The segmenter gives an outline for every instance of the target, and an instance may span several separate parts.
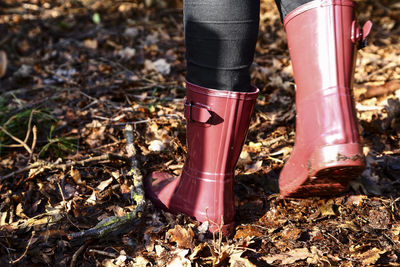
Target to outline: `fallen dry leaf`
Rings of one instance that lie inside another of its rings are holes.
[[[363,253],[355,255],[356,258],[360,260],[361,260],[363,266],[371,265],[375,264],[380,257],[380,256],[386,252],[385,250],[381,250],[375,247]]]
[[[102,191],[112,183],[113,179],[112,177],[106,180],[101,182],[96,188],[100,192]]]
[[[245,170],[245,174],[252,174],[259,171],[260,170],[261,170],[263,162],[263,160],[258,160],[260,161],[257,161],[251,165],[246,166]]]
[[[144,267],[148,266],[149,262],[149,261],[142,256],[141,255],[137,257],[134,259],[135,265],[133,266],[140,267]]]
[[[75,169],[72,167],[71,166],[70,175],[73,179],[75,182],[75,183],[80,185],[85,184],[81,179],[81,175],[79,171],[80,170]]]
[[[265,256],[260,258],[265,261],[269,264],[271,264],[275,262],[276,261],[280,261],[281,265],[292,264],[297,261],[302,260],[304,260],[310,257],[313,257],[313,253],[309,252],[308,248],[297,248],[299,249],[294,249],[286,253],[279,254],[270,256]]]
[[[260,142],[256,143],[253,142],[249,142],[248,146],[250,151],[253,152],[260,152],[263,146],[264,145]]]
[[[349,196],[349,197],[346,202],[346,205],[349,205],[360,206],[367,197],[368,196],[362,195],[353,195]]]
[[[189,267],[191,266],[191,262],[186,258],[185,257],[189,252],[189,250],[187,249],[178,249],[173,252],[173,253],[175,256],[172,261],[171,261],[165,266],[170,267]]]
[[[17,216],[21,218],[26,219],[29,217],[25,215],[23,211],[22,203],[19,203],[16,208],[16,212],[15,210]]]
[[[291,227],[286,227],[280,234],[283,239],[289,241],[297,240],[300,236],[301,234],[301,230],[294,226],[289,226]]]
[[[336,216],[336,214],[334,210],[334,201],[335,200],[331,199],[325,202],[324,200],[323,200],[319,202],[319,209],[322,217],[331,216]]]
[[[204,243],[201,243],[194,248],[190,256],[189,257],[190,260],[193,260],[197,258],[201,251],[202,252],[206,247],[207,249],[208,245],[206,242],[202,242]]]
[[[96,192],[94,191],[93,191],[89,198],[86,200],[87,203],[91,205],[95,205],[96,203],[96,198],[97,200],[96,196]]]
[[[234,237],[236,239],[244,239],[250,237],[262,237],[263,235],[264,234],[260,232],[258,228],[251,225],[245,225],[247,226],[241,227],[238,229],[237,230]]]
[[[97,50],[98,45],[98,41],[95,39],[86,39],[84,42],[84,46],[87,48],[95,50],[96,48]]]
[[[229,260],[229,266],[232,267],[240,267],[244,266],[249,267],[256,267],[256,265],[252,263],[249,259],[241,257],[244,251],[238,251],[240,252],[236,252],[230,255]]]
[[[174,229],[170,229],[166,234],[166,238],[171,242],[176,242],[177,246],[181,248],[193,248],[194,244],[193,242],[194,236],[194,232],[189,226],[187,230],[183,227],[179,225],[175,225]]]

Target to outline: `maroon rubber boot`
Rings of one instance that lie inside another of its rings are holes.
[[[285,197],[327,196],[341,193],[346,189],[349,181],[359,176],[364,168],[364,157],[362,153],[352,94],[355,54],[356,48],[362,46],[371,28],[372,24],[369,20],[362,30],[356,26],[353,1],[347,0],[316,0],[303,5],[294,10],[285,17],[284,22],[296,85],[296,132],[295,145],[291,155],[280,174],[279,185],[281,194]]]
[[[253,87],[249,93],[216,90],[204,88],[187,82],[187,87],[185,105],[185,115],[187,123],[187,154],[185,163],[180,177],[176,177],[166,173],[157,172],[150,174],[145,183],[146,195],[157,206],[176,214],[183,213],[192,217],[201,222],[210,221],[209,231],[214,232],[220,230],[226,235],[234,229],[234,197],[233,193],[234,169],[246,137],[253,110],[259,90]]]

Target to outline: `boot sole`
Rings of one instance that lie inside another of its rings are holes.
[[[350,166],[346,167],[334,167],[321,170],[316,173],[314,177],[307,179],[306,183],[302,185],[295,191],[285,195],[285,197],[289,197],[304,198],[316,196],[325,197],[335,196],[341,194],[346,191],[348,187],[349,181],[356,179],[363,171],[365,167],[359,166]]]
[[[299,185],[287,184],[281,187],[281,194],[285,197],[291,197],[302,198],[320,196],[325,197],[338,195],[347,190],[349,182],[357,178],[363,171],[365,167],[364,161],[364,157],[361,153],[360,145],[357,143],[351,143],[347,144],[342,144],[323,147],[315,150],[307,164],[307,177],[295,181],[293,181]],[[292,188],[292,190],[287,190],[288,188]]]

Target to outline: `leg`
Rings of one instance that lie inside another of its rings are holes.
[[[219,90],[236,91],[249,91],[250,85],[250,78],[249,69],[252,63],[258,34],[259,12],[259,0],[184,0],[184,7],[185,40],[186,48],[187,72],[186,80],[200,86]]]
[[[280,191],[283,196],[293,196],[304,197],[309,196],[332,195],[343,192],[347,187],[348,181],[357,177],[364,169],[363,155],[361,149],[357,123],[352,95],[352,88],[355,53],[357,44],[368,35],[370,24],[366,24],[363,37],[355,23],[354,4],[352,0],[314,0],[298,7],[285,16],[284,23],[287,34],[289,51],[291,56],[295,81],[297,86],[296,93],[296,135],[295,146],[290,158],[282,170],[279,181]]]
[[[244,142],[255,102],[259,91],[250,85],[249,68],[252,62],[258,30],[259,0],[184,0],[185,41],[187,50],[187,88],[185,104],[185,115],[187,123],[187,155],[181,176],[177,178],[164,173],[153,173],[146,180],[146,194],[157,206],[175,213],[184,213],[195,218],[199,221],[211,221],[210,231],[222,230],[225,235],[234,229],[234,206],[233,191],[234,169]]]

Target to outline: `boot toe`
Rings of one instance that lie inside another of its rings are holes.
[[[174,213],[177,211],[171,210],[170,203],[176,187],[179,181],[179,177],[163,172],[153,172],[148,175],[144,181],[144,185],[146,197],[151,200],[154,205],[158,208]]]

